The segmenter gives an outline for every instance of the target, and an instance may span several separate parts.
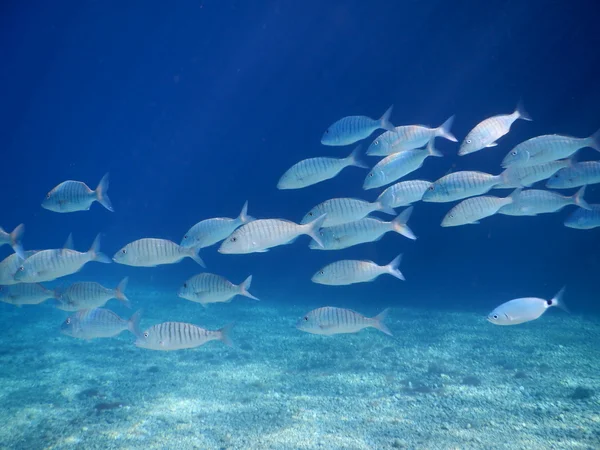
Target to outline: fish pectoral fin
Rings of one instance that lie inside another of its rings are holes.
[[[498,145],[496,142],[492,142],[494,143],[491,143],[487,145],[486,144],[486,148],[494,147]]]
[[[334,326],[330,324],[328,325],[319,325],[319,328],[323,330],[327,330],[333,328]]]

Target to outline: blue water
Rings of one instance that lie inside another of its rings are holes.
[[[111,255],[130,241],[149,236],[179,241],[192,224],[209,217],[236,217],[247,199],[251,216],[299,221],[310,208],[331,197],[358,197],[373,201],[380,191],[362,191],[365,170],[351,167],[332,180],[300,190],[278,191],[275,185],[285,170],[301,159],[318,156],[347,156],[352,147],[326,147],[319,144],[323,131],[339,117],[357,114],[377,118],[393,103],[392,123],[438,125],[454,114],[453,132],[460,141],[477,122],[496,114],[509,114],[521,99],[534,122],[517,121],[498,146],[464,157],[457,157],[458,145],[438,138],[437,145],[445,158],[429,158],[422,169],[406,178],[434,180],[453,170],[479,170],[499,174],[502,157],[517,143],[539,134],[560,133],[584,138],[600,128],[599,37],[594,2],[561,2],[502,0],[483,2],[406,1],[402,2],[318,1],[224,1],[144,2],[44,2],[4,5],[0,20],[0,136],[3,175],[0,179],[3,205],[0,225],[8,230],[23,222],[26,227],[24,243],[26,249],[58,248],[72,232],[77,250],[86,250],[97,233],[102,233],[102,250]],[[451,205],[417,202],[409,225],[419,238],[413,242],[391,232],[378,242],[333,252],[309,251],[307,236],[290,245],[251,255],[220,255],[214,247],[201,251],[209,270],[237,282],[253,274],[252,292],[262,300],[259,306],[243,299],[209,311],[210,325],[216,327],[231,319],[244,323],[244,315],[234,308],[272,308],[294,339],[310,338],[291,327],[297,316],[317,306],[351,307],[372,316],[386,307],[405,308],[450,326],[454,312],[469,314],[479,333],[501,337],[506,330],[485,323],[484,315],[504,300],[524,296],[550,297],[566,284],[571,325],[576,329],[579,321],[594,323],[586,337],[597,340],[600,305],[596,276],[600,271],[600,228],[586,231],[567,228],[562,223],[574,207],[538,217],[493,216],[476,225],[448,228],[438,226]],[[92,263],[65,281],[96,280],[110,286],[129,275],[133,306],[150,311],[142,323],[146,327],[165,320],[187,320],[201,324],[205,312],[173,295],[181,283],[200,270],[192,260],[150,269]],[[371,259],[383,265],[400,253],[405,253],[401,268],[407,282],[381,276],[376,282],[337,287],[317,285],[309,280],[321,266],[339,259]],[[109,192],[116,212],[110,213],[96,203],[88,212],[57,214],[39,207],[45,193],[66,179],[83,181],[93,188],[106,171],[112,176]],[[1,328],[13,330],[3,338],[36,347],[29,325],[43,323],[45,332],[55,333],[66,315],[48,305],[18,309],[1,303],[0,309],[11,322]],[[247,340],[269,341],[269,325],[245,323]],[[61,357],[78,358],[93,351],[96,341],[82,342]],[[144,352],[131,346],[131,336],[121,335],[113,348],[131,347],[137,351],[122,355],[127,362]],[[600,187],[592,184],[585,193],[588,203],[600,203]],[[598,386],[598,360],[589,356],[597,378],[582,378],[584,384]],[[4,377],[18,380],[18,367],[3,364]],[[408,448],[448,448],[433,438],[426,445],[408,444]],[[580,160],[598,159],[598,153],[588,147],[579,153]],[[560,325],[560,311],[550,311],[544,319]],[[375,331],[351,337],[357,342],[374,337]],[[61,335],[52,346],[73,345]],[[253,361],[250,356],[237,366],[240,372]],[[587,447],[563,442],[559,448],[593,448]],[[355,448],[341,443],[317,448]],[[247,448],[273,448],[250,441]],[[8,246],[0,248],[1,259],[11,253]],[[142,358],[165,358],[152,352]],[[181,387],[174,383],[168,389],[176,393]],[[252,325],[261,332],[252,337]],[[548,328],[536,323],[541,334]]]

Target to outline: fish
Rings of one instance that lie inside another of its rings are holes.
[[[384,205],[392,208],[396,208],[404,206],[408,206],[415,202],[420,201],[427,190],[432,184],[430,181],[418,180],[401,181],[393,185],[384,190],[379,196],[376,201]]]
[[[570,159],[564,159],[527,167],[514,167],[514,166],[506,168],[502,174],[513,181],[494,186],[498,189],[524,187],[529,187],[537,182],[544,180],[553,176],[558,171],[563,168],[570,166],[572,162]]]
[[[521,189],[516,189],[510,196],[502,198],[491,196],[482,196],[469,198],[461,202],[452,208],[446,215],[442,221],[441,226],[446,227],[458,226],[468,224],[478,224],[479,220],[496,214],[502,207],[513,202],[515,198],[519,195]]]
[[[254,220],[254,217],[248,215],[248,203],[246,200],[238,217],[234,219],[232,218],[214,218],[203,220],[191,227],[183,237],[180,246],[188,248],[194,247],[203,248],[211,246],[225,239],[233,233],[239,227]]]
[[[372,261],[362,260],[342,260],[329,264],[321,269],[313,275],[312,280],[315,283],[327,285],[347,285],[356,283],[369,282],[384,274],[389,274],[401,280],[406,280],[398,268],[401,261],[402,255],[399,255],[388,264],[383,266],[378,265]]]
[[[587,185],[600,183],[600,161],[587,161],[572,164],[558,171],[550,178],[546,184],[546,187],[556,189],[561,189],[572,188]]]
[[[348,116],[341,119],[332,124],[324,133],[321,139],[322,145],[335,146],[341,146],[353,144],[360,140],[367,138],[375,131],[379,129],[384,129],[390,131],[394,131],[394,125],[389,121],[393,108],[392,104],[386,111],[381,118],[377,120],[364,116]]]
[[[592,229],[600,226],[600,204],[590,204],[590,210],[578,208],[565,220],[564,225],[570,228],[585,230]]]
[[[24,250],[22,246],[22,237],[24,233],[24,225],[20,224],[10,233],[6,232],[1,226],[0,229],[0,247],[7,244],[11,246],[13,250],[18,256],[21,259],[25,259],[25,254]]]
[[[61,325],[61,332],[66,335],[76,338],[88,340],[96,338],[105,338],[117,336],[126,329],[136,336],[140,336],[139,326],[139,322],[142,312],[141,310],[136,311],[128,320],[123,319],[113,312],[107,309],[101,308],[90,309],[78,311],[74,314],[68,317]]]
[[[142,267],[154,267],[160,265],[177,263],[188,257],[192,259],[201,266],[205,268],[205,264],[198,254],[201,247],[198,244],[192,247],[183,247],[169,240],[154,238],[144,238],[132,242],[123,247],[113,256],[113,260],[117,263],[131,266]]]
[[[193,348],[201,346],[210,341],[219,340],[229,346],[233,345],[229,337],[230,331],[234,324],[230,324],[218,330],[208,330],[189,323],[177,322],[167,322],[155,325],[143,332],[137,339],[135,343],[137,347],[153,350],[168,351]]]
[[[306,224],[299,224],[283,219],[259,219],[244,225],[233,232],[231,236],[222,243],[218,251],[224,254],[242,254],[258,252],[265,252],[274,247],[291,243],[301,235],[309,235],[318,245],[322,245],[318,232],[327,217],[323,215]]]
[[[12,285],[20,283],[14,278],[15,274],[21,265],[22,265],[23,259],[19,257],[16,253],[13,253],[0,262],[0,285]],[[24,252],[24,259],[26,259],[36,253],[37,253],[37,250],[30,250]]]
[[[387,156],[374,166],[365,179],[363,185],[363,189],[367,190],[387,185],[403,177],[420,168],[423,164],[426,158],[430,156],[442,157],[444,155],[433,147],[433,140],[431,140],[425,149],[419,149],[409,150]]]
[[[0,286],[0,301],[18,306],[25,305],[37,305],[49,299],[55,298],[55,292],[37,283],[21,283],[8,286]]]
[[[90,248],[87,252],[79,252],[72,249],[73,246],[72,237],[70,234],[65,244],[62,249],[51,249],[39,251],[24,260],[14,275],[14,279],[23,283],[36,283],[49,281],[75,273],[81,270],[85,264],[92,261],[103,263],[111,263],[110,258],[100,252],[100,235],[97,235]]]
[[[526,190],[522,192],[517,196],[512,204],[502,207],[498,212],[499,214],[515,216],[533,216],[540,214],[557,212],[565,206],[576,205],[589,210],[591,208],[583,198],[586,186],[585,186],[572,196],[563,196],[555,192],[543,190],[533,189]]]
[[[552,299],[548,300],[532,297],[513,299],[497,307],[487,316],[487,320],[493,324],[498,325],[516,325],[532,321],[537,319],[545,313],[548,308],[553,307],[558,307],[568,312],[568,310],[562,298],[566,289],[563,287]]]
[[[511,173],[497,175],[493,175],[478,171],[458,171],[447,175],[434,182],[423,195],[422,200],[425,202],[450,202],[484,194],[498,185],[516,183],[519,179]]]
[[[429,141],[437,137],[441,137],[452,142],[457,142],[456,137],[451,133],[450,129],[454,120],[454,115],[437,128],[431,128],[420,125],[399,126],[392,131],[386,131],[374,140],[367,149],[367,155],[376,156],[387,156],[399,152],[416,149],[426,146]]]
[[[402,211],[394,220],[387,222],[375,218],[367,217],[357,221],[342,225],[326,228],[322,228],[319,232],[319,236],[323,244],[322,248],[313,241],[309,246],[312,249],[325,250],[337,250],[364,243],[376,241],[383,237],[388,231],[393,231],[413,240],[417,239],[412,231],[407,224],[414,208],[411,206]]]
[[[512,124],[518,119],[529,121],[533,120],[525,111],[520,102],[513,113],[508,115],[499,115],[488,118],[476,125],[467,135],[461,144],[458,155],[462,156],[479,151],[483,149],[497,146],[497,140],[509,133]]]
[[[305,224],[317,217],[326,214],[326,218],[321,227],[329,227],[348,223],[362,219],[374,211],[380,211],[392,215],[397,215],[394,209],[377,202],[371,203],[363,200],[350,198],[335,198],[323,202],[311,209],[301,220],[301,224]]]
[[[592,135],[586,138],[578,138],[562,135],[555,134],[538,136],[525,141],[517,145],[506,155],[501,164],[503,168],[514,167],[525,167],[538,165],[552,161],[567,158],[574,154],[583,147],[590,147],[600,152],[600,129]]]
[[[387,315],[389,309],[384,310],[376,316],[372,318],[366,317],[359,313],[349,309],[326,306],[311,311],[305,315],[297,322],[296,326],[299,330],[313,334],[326,335],[332,335],[350,333],[355,333],[369,327],[375,328],[392,337],[391,332],[383,322]]]
[[[68,180],[61,183],[52,189],[46,196],[41,205],[45,209],[55,212],[61,213],[65,213],[89,210],[92,204],[97,201],[109,211],[114,212],[113,206],[107,194],[109,183],[109,175],[108,173],[103,176],[95,190],[90,189],[84,182]]]
[[[249,290],[252,280],[252,275],[248,276],[241,284],[235,285],[225,278],[216,274],[208,273],[203,273],[192,277],[185,282],[178,292],[178,296],[187,300],[199,303],[204,306],[213,303],[228,303],[237,295],[244,296],[257,301],[260,300],[251,294]]]
[[[278,190],[300,189],[331,179],[338,175],[344,168],[353,166],[365,169],[370,167],[358,158],[362,148],[359,144],[348,157],[344,158],[320,157],[305,159],[295,164],[284,173],[277,184]]]
[[[74,311],[97,308],[105,305],[110,299],[114,298],[118,300],[128,307],[131,307],[130,302],[124,292],[127,286],[128,281],[128,277],[124,277],[120,282],[115,289],[109,289],[96,282],[76,282],[63,289],[60,288],[56,289],[57,295],[56,297],[58,301],[57,308],[66,311]]]

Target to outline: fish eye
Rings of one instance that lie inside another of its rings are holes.
[[[187,288],[187,283],[184,283],[183,286],[185,288]]]
[[[123,249],[121,250],[122,254],[126,254],[127,252],[127,250],[125,249]]]
[[[433,191],[435,188],[432,184],[428,189],[429,191]]]
[[[23,272],[24,270],[24,266],[20,266],[18,269],[19,272]]]
[[[325,132],[325,134],[328,134],[329,133],[329,129],[328,128]]]
[[[496,314],[492,316],[493,318],[494,319],[498,319],[498,314],[497,316]]]
[[[511,154],[512,156],[516,156],[517,154],[517,152],[516,151],[512,151]]]
[[[311,212],[309,212],[308,215],[311,216],[314,214]]]
[[[182,238],[187,239],[188,237],[188,235],[184,235],[184,237]]]
[[[467,144],[471,144],[472,142],[472,140],[471,139],[467,139],[466,142]]]
[[[71,323],[71,318],[67,318],[66,321],[66,323],[67,325]]]
[[[373,177],[373,175],[375,174],[371,173],[370,172],[369,177]]]
[[[49,192],[46,196],[46,199],[49,199],[50,198],[50,194]]]
[[[306,316],[302,319],[305,321],[308,321],[308,316]]]
[[[232,242],[236,242],[237,241],[237,237],[233,237],[229,240]]]
[[[323,270],[319,272],[320,275],[324,275],[324,271]]]
[[[374,143],[374,145],[379,145],[379,141],[377,140],[375,140]]]
[[[149,334],[147,331],[143,333],[143,336],[146,338],[148,338]]]

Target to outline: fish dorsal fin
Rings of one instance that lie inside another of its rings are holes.
[[[72,233],[70,233],[62,248],[62,250],[72,250],[74,249]]]

